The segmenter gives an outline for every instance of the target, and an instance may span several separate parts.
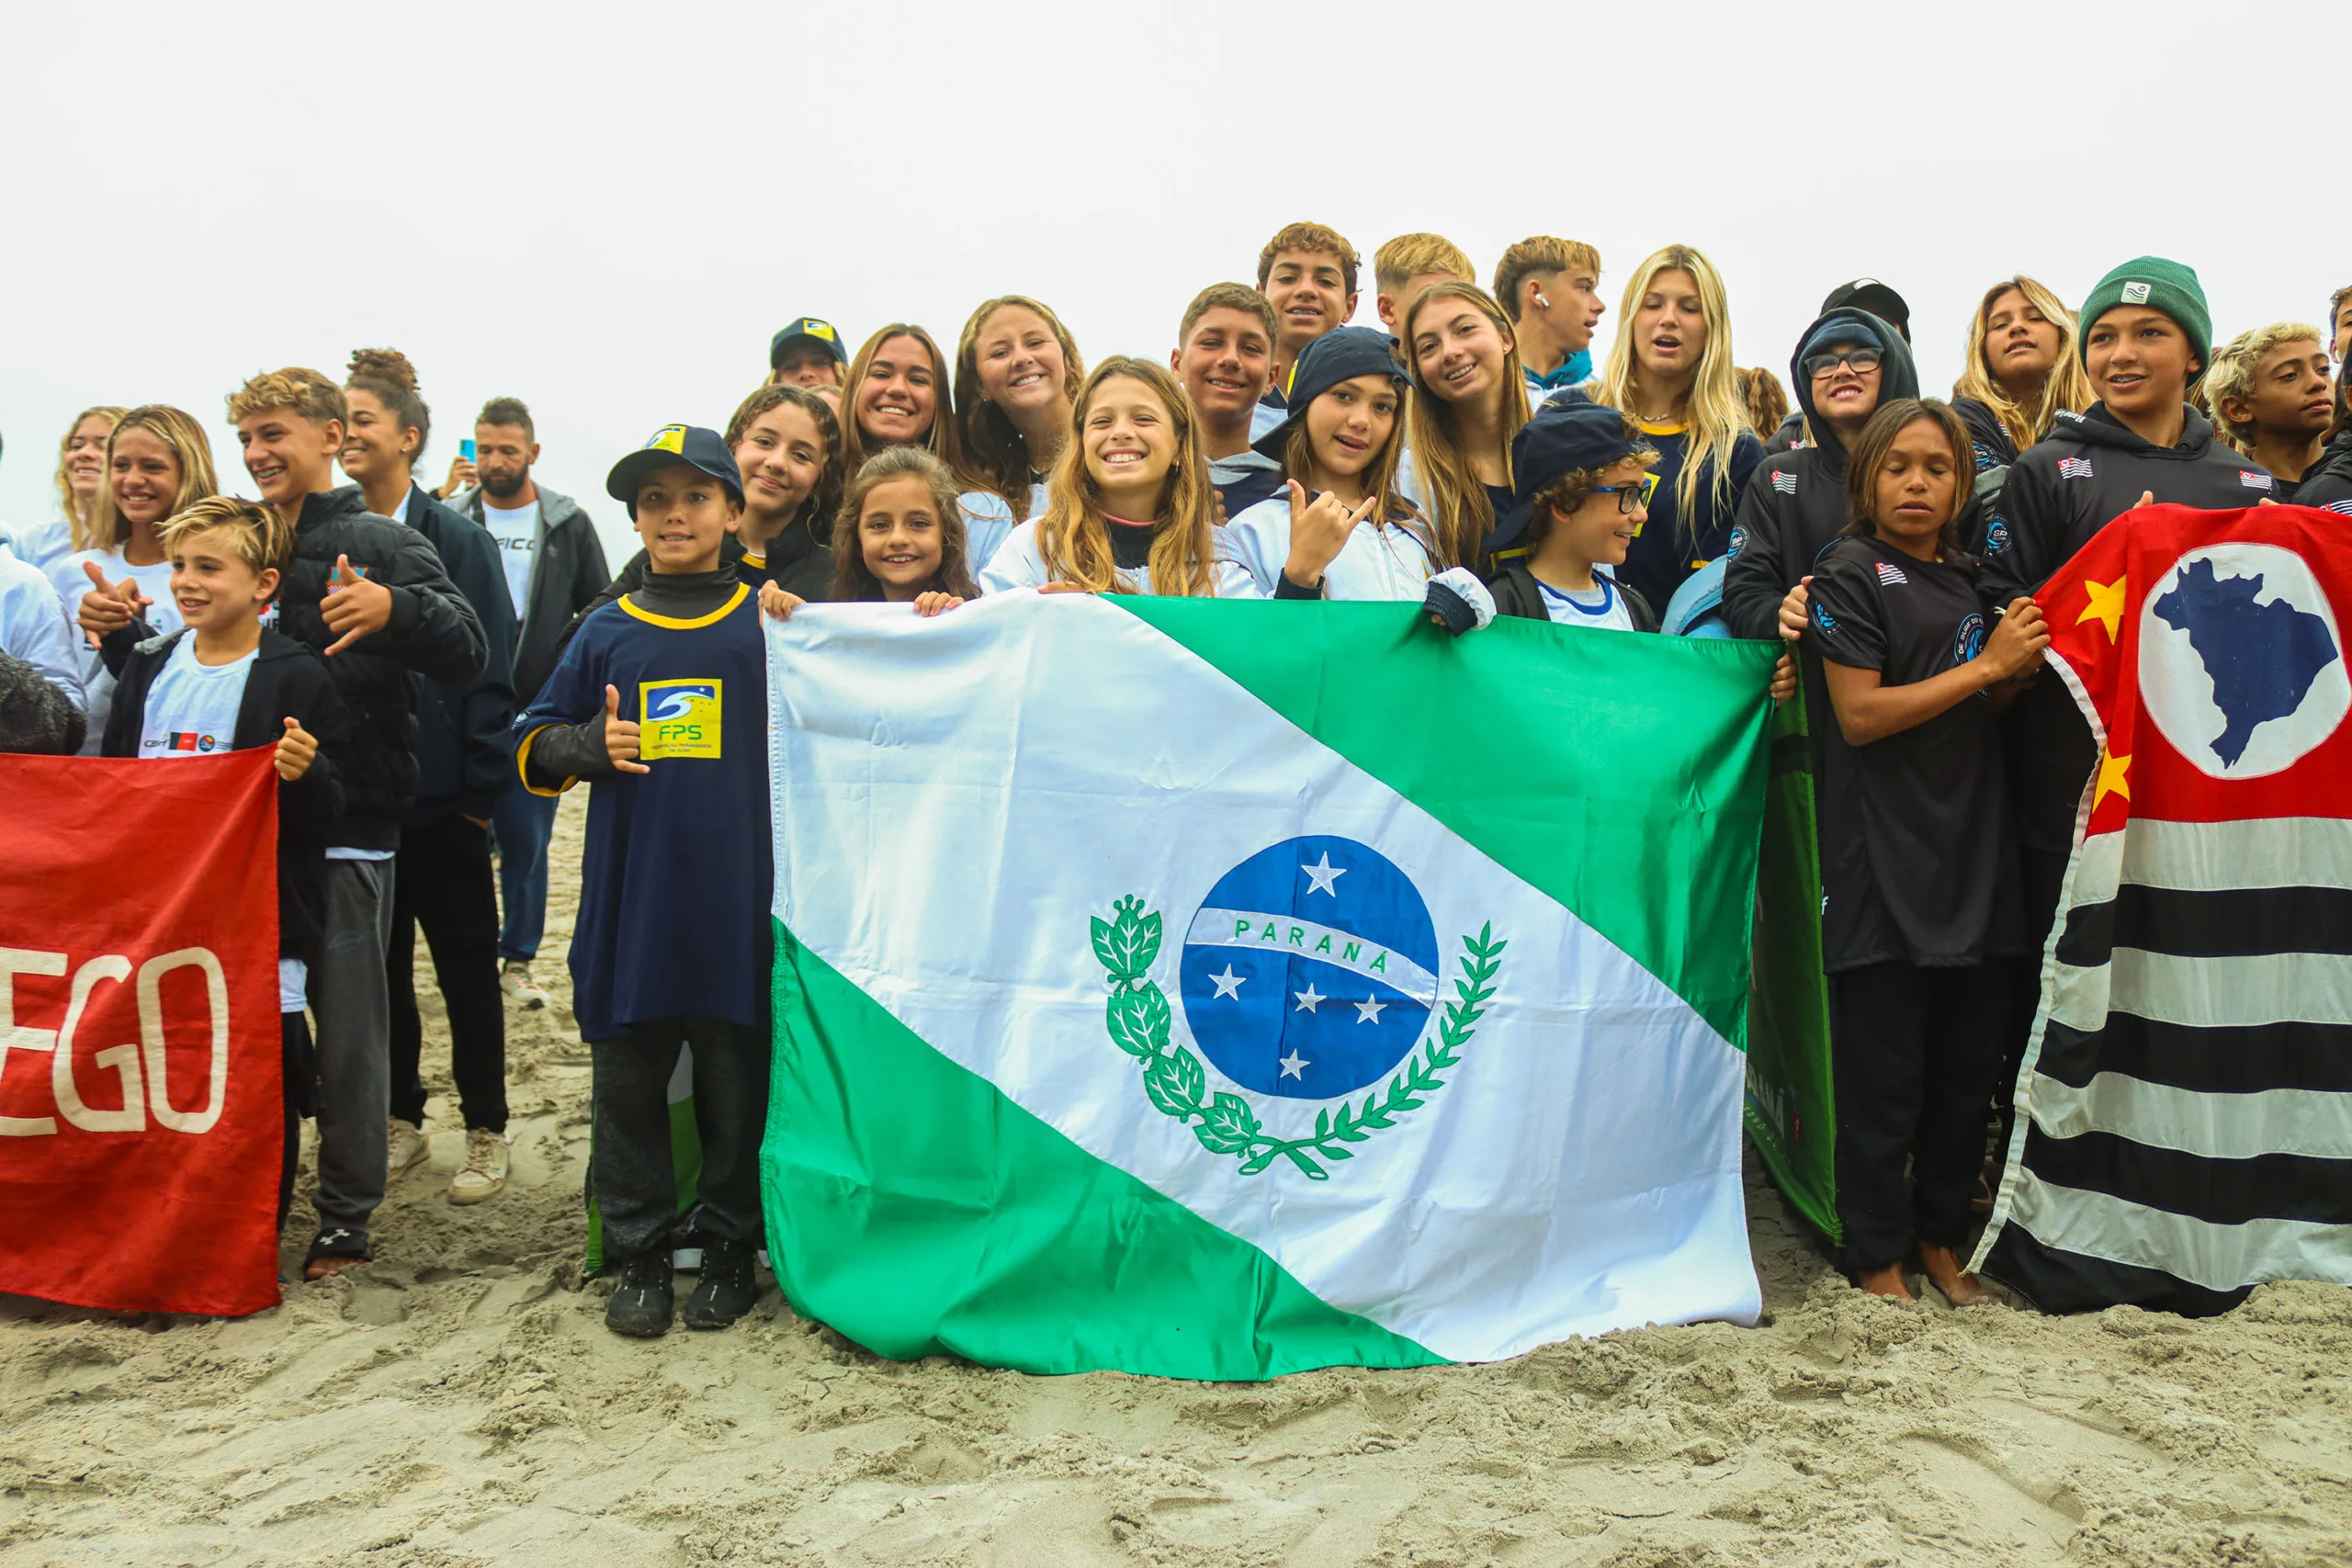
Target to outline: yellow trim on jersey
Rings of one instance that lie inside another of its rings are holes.
[[[553,789],[543,788],[530,782],[527,769],[530,748],[537,734],[556,726],[552,722],[536,728],[522,738],[516,748],[515,758],[518,773],[526,791],[544,797],[557,798],[579,783],[577,776],[567,778],[562,784]]]
[[[1687,421],[1683,423],[1654,423],[1637,419],[1634,423],[1640,430],[1645,434],[1655,435],[1668,435],[1687,433],[1690,427]]]
[[[669,629],[695,629],[714,625],[734,612],[750,592],[749,585],[739,583],[735,593],[721,606],[703,616],[689,619],[662,616],[639,608],[631,602],[632,595],[625,595],[616,602],[623,611],[644,623]]]
[[[742,558],[743,562],[760,570],[765,570],[765,558],[763,554],[755,554],[746,550]]]

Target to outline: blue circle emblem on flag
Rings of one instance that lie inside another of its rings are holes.
[[[1197,1045],[1221,1073],[1246,1089],[1288,1098],[1321,1100],[1341,1097],[1377,1082],[1416,1046],[1436,1000],[1440,980],[1435,930],[1421,895],[1403,871],[1372,848],[1347,838],[1305,835],[1254,853],[1218,879],[1185,934],[1180,973],[1184,1015]]]

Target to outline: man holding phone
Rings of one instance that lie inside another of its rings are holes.
[[[482,525],[498,548],[519,625],[514,671],[518,710],[535,698],[557,662],[562,633],[576,614],[599,596],[612,579],[592,522],[571,498],[535,484],[531,470],[540,453],[530,412],[519,399],[502,397],[487,401],[450,472],[450,506]],[[536,985],[529,969],[544,932],[548,849],[557,801],[524,790],[517,780],[492,813],[500,855],[502,989],[511,1001],[533,1010],[546,1006],[547,992]]]

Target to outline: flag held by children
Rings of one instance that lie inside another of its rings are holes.
[[[1453,640],[1407,604],[1300,605],[1014,593],[924,620],[897,607],[808,610],[769,631],[776,894],[776,1048],[763,1169],[770,1250],[795,1308],[893,1358],[949,1351],[994,1366],[1245,1380],[1330,1364],[1401,1365],[1504,1358],[1574,1333],[1758,1313],[1739,1180],[1748,949],[1770,731],[1770,649],[1504,622]]]
[[[131,760],[0,756],[0,1290],[92,1308],[240,1315],[277,1304],[275,1209],[283,1131],[277,974],[277,774],[266,749],[153,765]]]
[[[2101,745],[2052,942],[2043,960],[2041,1003],[2017,1091],[2017,1134],[1977,1265],[2052,1311],[2130,1303],[2191,1313],[2224,1310],[2267,1280],[2352,1280],[2352,728],[2340,607],[2352,607],[2352,555],[2338,520],[2316,510],[2271,506],[2224,514],[2166,505],[2132,512],[2105,528],[2037,596],[2052,627],[2049,677],[2065,680]]]

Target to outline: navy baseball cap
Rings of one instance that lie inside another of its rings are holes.
[[[641,448],[621,458],[607,474],[607,494],[624,502],[634,520],[636,491],[647,474],[662,468],[684,463],[722,482],[740,505],[744,498],[739,467],[719,434],[707,428],[672,423],[657,431]]]
[[[1588,401],[1565,402],[1555,399],[1541,406],[1512,441],[1513,496],[1523,504],[1562,477],[1572,472],[1606,469],[1646,448],[1626,432],[1626,417],[1618,409]]]
[[[1851,307],[1876,316],[1893,325],[1908,341],[1909,309],[1902,296],[1891,287],[1874,278],[1861,278],[1846,283],[1832,290],[1823,302],[1820,313],[1825,315],[1841,307]]]
[[[1387,375],[1401,387],[1410,384],[1408,373],[1397,358],[1394,341],[1384,332],[1363,327],[1342,326],[1323,333],[1309,344],[1296,360],[1286,393],[1287,418],[1251,445],[1254,452],[1280,461],[1291,432],[1303,424],[1308,405],[1329,389],[1363,375]]]
[[[842,345],[840,333],[830,323],[816,318],[799,318],[789,323],[774,335],[771,344],[771,369],[779,368],[788,348],[797,340],[808,339],[820,344],[838,364],[846,365],[849,357]]]

